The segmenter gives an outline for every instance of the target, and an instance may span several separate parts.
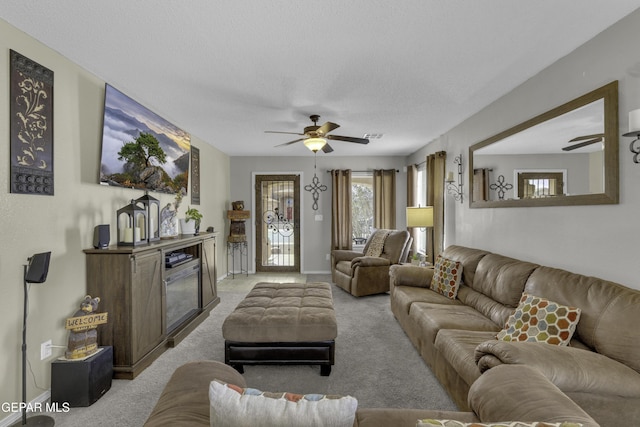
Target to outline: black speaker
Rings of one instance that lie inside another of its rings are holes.
[[[25,277],[25,281],[29,283],[41,283],[45,282],[48,272],[50,258],[51,252],[46,252],[40,253],[34,255],[30,258]]]
[[[62,404],[67,403],[71,407],[83,407],[92,405],[111,388],[113,373],[113,350],[112,346],[102,347],[101,351],[85,360],[74,361],[58,360],[51,363],[51,401]]]
[[[104,249],[108,247],[110,242],[110,228],[109,224],[103,224],[97,225],[94,229],[93,246],[97,249]]]

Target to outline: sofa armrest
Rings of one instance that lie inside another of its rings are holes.
[[[421,267],[407,264],[400,264],[390,266],[390,279],[391,287],[396,286],[409,286],[429,288],[434,272],[432,268]]]
[[[385,266],[389,266],[390,262],[388,259],[380,257],[361,256],[351,260],[351,268],[360,267],[366,267]]]
[[[351,250],[332,250],[333,264],[335,264],[341,261],[349,261],[357,257],[363,257],[364,253]]]
[[[470,388],[468,396],[468,404],[483,422],[495,422],[509,420],[515,420],[525,422],[546,422],[551,423],[568,422],[581,423],[585,427],[595,427],[599,425],[586,412],[536,369],[528,366],[518,365],[501,365],[490,370],[479,377]]]
[[[497,340],[483,342],[475,349],[475,357],[480,371],[484,372],[500,364],[510,364],[525,365],[535,368],[562,390],[566,392],[580,392],[609,394],[626,397],[640,397],[640,374],[629,367],[608,357],[592,351],[565,346],[559,346],[542,343],[526,342],[510,342]]]
[[[187,363],[177,368],[166,385],[151,413],[145,423],[144,427],[170,427],[178,425],[201,426],[210,426],[210,419],[209,414],[210,408],[208,392],[210,382],[216,379],[243,387],[247,387],[243,376],[231,367],[220,362],[214,361],[199,361]]]

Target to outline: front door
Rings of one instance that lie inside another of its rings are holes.
[[[300,190],[300,175],[255,175],[255,189],[256,211],[255,221],[256,237],[256,272],[300,272],[300,210],[299,206]]]

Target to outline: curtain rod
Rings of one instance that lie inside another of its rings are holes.
[[[374,170],[375,169],[371,169],[369,170],[351,170],[352,173],[360,173],[373,172]],[[330,173],[334,171],[334,169],[329,169],[325,172]],[[399,169],[395,169],[395,172],[398,173],[400,172]]]

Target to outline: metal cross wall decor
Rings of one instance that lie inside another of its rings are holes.
[[[318,203],[320,192],[323,192],[327,190],[327,186],[319,183],[321,182],[314,171],[314,176],[312,180],[312,184],[307,185],[304,187],[305,191],[311,192],[314,201],[312,207],[314,211],[318,211]]]
[[[505,183],[505,179],[503,175],[499,175],[496,183],[490,185],[490,189],[498,192],[498,196],[499,200],[504,200],[505,190],[509,190],[513,189],[513,185],[508,183]]]

